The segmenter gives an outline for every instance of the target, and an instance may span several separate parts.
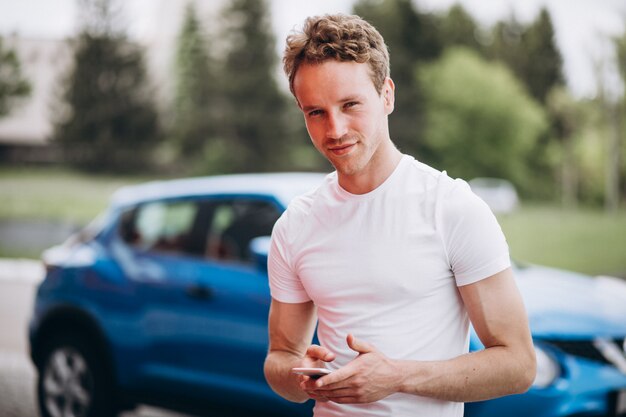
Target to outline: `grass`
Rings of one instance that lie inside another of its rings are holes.
[[[78,173],[63,169],[1,168],[0,173],[0,219],[39,220],[62,221],[80,224],[86,224],[105,208],[112,193],[121,186],[146,180],[141,178],[102,176],[97,176]]]
[[[600,209],[564,209],[556,206],[544,205],[530,205],[508,215],[499,216],[500,223],[507,237],[512,255],[515,259],[577,271],[594,275],[600,274],[618,276],[626,279],[626,209],[614,214],[608,214]]]
[[[599,209],[564,209],[547,204],[543,205],[524,205],[517,212],[499,216],[499,220],[507,237],[513,257],[517,260],[567,269],[590,274],[602,274],[626,277],[626,209],[610,216]],[[122,185],[145,181],[154,178],[98,176],[82,174],[63,169],[36,169],[0,168],[0,221],[43,220],[54,222],[67,222],[79,225],[86,224],[105,208],[111,194]],[[34,252],[12,249],[9,241],[4,243],[0,235],[0,255],[35,257]]]

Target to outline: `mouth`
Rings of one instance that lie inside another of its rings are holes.
[[[358,143],[353,143],[349,144],[344,144],[337,146],[329,147],[328,150],[332,153],[337,156],[341,156],[346,154],[350,152],[356,145]]]

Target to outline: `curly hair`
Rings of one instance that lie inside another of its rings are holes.
[[[380,95],[385,79],[390,75],[389,54],[388,49],[381,34],[370,24],[358,16],[354,15],[334,14],[335,15],[314,16],[306,19],[302,31],[292,33],[287,37],[285,50],[283,58],[283,68],[289,80],[289,88],[294,95],[293,82],[299,66],[303,64],[318,64],[332,59],[340,61],[351,61],[359,63],[368,63],[370,71],[370,75],[376,90]]]

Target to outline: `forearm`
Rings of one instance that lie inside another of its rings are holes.
[[[305,392],[301,390],[298,377],[291,373],[291,369],[300,365],[302,359],[296,355],[285,351],[273,351],[268,354],[265,361],[264,368],[265,378],[272,389],[278,394],[289,401],[298,402],[304,402],[310,398]]]
[[[501,396],[525,392],[533,381],[535,373],[535,364],[534,351],[531,356],[526,352],[513,352],[508,348],[501,346],[495,346],[481,351],[463,355],[447,361],[420,362],[412,361],[401,361],[400,368],[404,370],[399,382],[399,391],[407,393],[449,401],[462,402],[479,401]]]

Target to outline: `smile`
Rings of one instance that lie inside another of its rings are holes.
[[[338,156],[344,155],[348,153],[353,149],[356,144],[357,143],[351,143],[353,144],[348,144],[330,148],[329,147],[329,151]]]

